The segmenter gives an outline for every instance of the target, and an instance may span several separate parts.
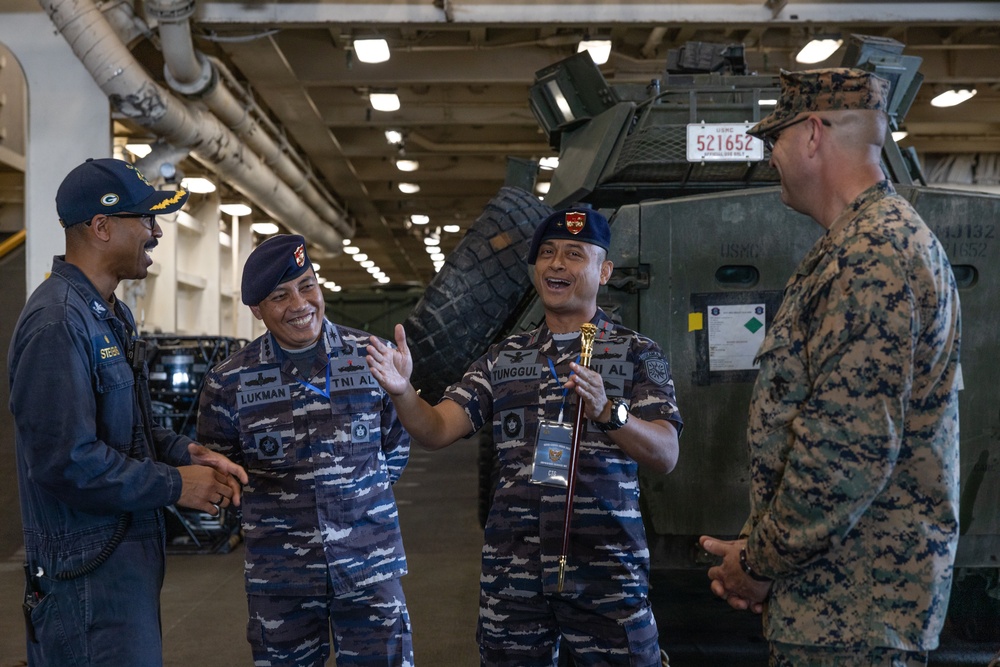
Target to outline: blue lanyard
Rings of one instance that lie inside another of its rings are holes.
[[[563,424],[563,418],[566,399],[568,392],[568,388],[564,387],[563,390],[558,418],[558,422]],[[557,386],[560,384],[557,372],[556,371],[555,366],[551,358],[547,356],[547,359],[552,375],[556,382]],[[576,363],[579,363],[580,359],[580,355],[578,355],[576,359]],[[568,377],[572,377],[574,373],[571,371]]]
[[[330,377],[331,355],[328,353],[328,362],[325,369],[325,375],[326,389],[325,391],[315,386],[308,382],[295,378],[298,383],[307,389],[319,394],[329,400],[330,396]]]

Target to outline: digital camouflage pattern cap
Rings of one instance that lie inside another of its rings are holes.
[[[281,284],[298,277],[311,268],[311,263],[307,253],[305,239],[300,235],[279,234],[269,238],[259,245],[251,252],[244,265],[241,288],[241,299],[245,305],[256,306]]]
[[[888,111],[890,87],[889,81],[870,72],[852,68],[830,68],[793,72],[782,70],[780,76],[782,92],[774,111],[746,132],[752,136],[759,138],[772,134],[794,121],[801,113],[809,112],[845,110],[865,110]]]
[[[599,212],[592,209],[580,208],[573,208],[552,213],[539,224],[534,234],[527,259],[528,264],[535,264],[540,245],[545,240],[554,238],[571,239],[594,245],[608,250],[610,243],[610,228],[607,218]]]

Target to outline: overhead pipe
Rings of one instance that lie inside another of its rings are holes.
[[[343,211],[331,204],[331,198],[323,194],[307,177],[284,149],[276,143],[268,132],[264,131],[247,109],[221,80],[215,63],[194,47],[190,19],[195,10],[195,0],[146,0],[147,15],[157,19],[161,50],[164,57],[164,75],[169,86],[181,94],[201,100],[225,124],[236,133],[294,190],[323,218],[334,224],[345,217]]]
[[[40,4],[114,107],[123,114],[175,146],[190,149],[192,156],[243,194],[259,208],[291,230],[301,233],[313,243],[334,254],[342,252],[342,239],[353,235],[353,230],[342,217],[332,220],[324,219],[308,204],[230,129],[211,113],[175,97],[157,83],[136,61],[91,0],[39,0]]]

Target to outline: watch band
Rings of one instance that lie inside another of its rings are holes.
[[[743,572],[752,579],[759,582],[770,582],[773,580],[755,572],[750,565],[747,559],[747,553],[745,547],[740,550],[739,557],[739,562]]]
[[[628,419],[628,412],[627,414],[628,405],[624,400],[618,398],[610,400],[611,411],[609,421],[605,422],[600,422],[594,421],[594,424],[603,432],[607,432],[616,430],[624,426]],[[625,406],[626,414],[624,420],[618,418],[618,412],[622,406]]]

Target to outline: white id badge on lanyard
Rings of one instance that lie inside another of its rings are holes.
[[[572,430],[572,425],[553,421],[541,421],[536,442],[530,482],[564,488],[568,487],[568,469],[571,452]]]

